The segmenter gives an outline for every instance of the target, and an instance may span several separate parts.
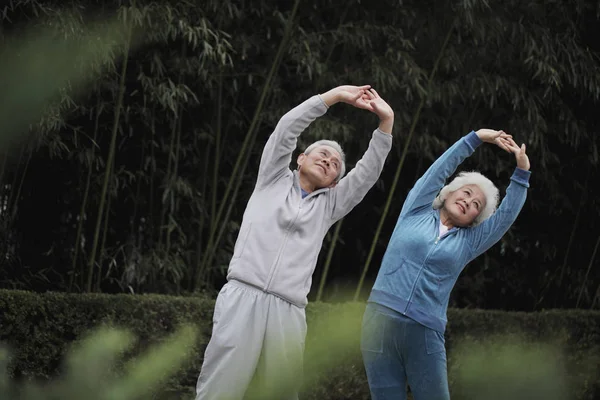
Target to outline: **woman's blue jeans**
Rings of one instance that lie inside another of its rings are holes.
[[[361,349],[370,388],[372,400],[406,400],[408,384],[415,400],[450,400],[447,376],[447,360],[443,334],[428,328],[409,318],[393,310],[377,304],[368,303],[362,322]]]

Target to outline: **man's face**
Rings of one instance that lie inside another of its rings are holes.
[[[482,190],[476,185],[465,185],[455,191],[450,193],[444,202],[444,207],[448,216],[454,225],[464,227],[470,226],[479,215],[486,205],[486,198]]]
[[[324,145],[315,148],[308,154],[300,154],[297,161],[299,168],[299,173],[317,189],[334,186],[336,177],[340,174],[342,164],[340,155],[334,148]]]

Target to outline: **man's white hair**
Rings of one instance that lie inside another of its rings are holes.
[[[448,196],[451,193],[466,185],[476,185],[481,189],[486,199],[486,204],[484,208],[477,217],[476,217],[471,226],[477,226],[491,216],[496,210],[499,200],[499,190],[490,180],[479,172],[472,171],[470,172],[460,172],[450,183],[443,187],[433,203],[433,208],[436,209],[442,208],[445,200]]]
[[[307,155],[316,148],[320,146],[327,146],[332,148],[337,151],[340,155],[341,159],[341,165],[340,170],[338,175],[335,179],[335,182],[339,182],[345,174],[346,170],[345,159],[345,154],[342,149],[340,145],[336,141],[328,140],[320,140],[313,143],[306,148],[303,153]]]

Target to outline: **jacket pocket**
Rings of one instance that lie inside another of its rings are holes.
[[[242,225],[235,243],[232,259],[236,259],[240,257],[243,253],[250,231],[251,231],[252,223],[248,223],[247,225]]]
[[[405,259],[403,258],[399,260],[399,261],[397,264],[390,267],[384,273],[385,276],[391,275],[395,273],[402,268],[405,263]]]
[[[425,339],[426,351],[428,355],[443,352],[445,352],[445,341],[444,334],[434,330],[430,329],[425,329]]]
[[[383,354],[384,342],[386,327],[386,316],[368,307],[367,308],[363,317],[361,339],[361,351]]]

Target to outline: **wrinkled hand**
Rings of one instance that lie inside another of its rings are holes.
[[[339,86],[320,95],[328,107],[338,102],[343,102],[354,106],[358,108],[367,109],[369,107],[363,99],[366,90],[367,90],[372,86],[368,85],[359,86],[345,85]]]
[[[394,114],[392,109],[379,95],[370,85],[356,86],[342,85],[320,95],[327,106],[331,106],[338,102],[344,102],[358,108],[367,110],[376,114],[380,120],[379,128],[382,132],[390,134],[393,128],[394,120]]]
[[[346,103],[362,109],[368,109],[368,104],[363,98],[365,93],[371,87],[370,85],[358,86],[345,85],[335,88],[338,92],[337,96],[340,102]]]
[[[526,146],[524,143],[519,147],[516,142],[511,137],[509,138],[502,139],[504,145],[508,148],[510,152],[514,154],[517,163],[517,167],[524,170],[530,170],[530,162],[527,154],[526,153]]]
[[[505,145],[504,141],[498,139],[503,139],[512,138],[512,136],[508,134],[501,130],[500,131],[489,129],[480,129],[476,131],[477,135],[483,142],[495,144],[507,151],[509,151]]]
[[[392,109],[379,95],[376,90],[371,88],[372,89],[366,90],[361,100],[365,102],[368,108],[366,109],[374,113],[379,117],[381,121],[386,121],[394,118],[394,113]]]

